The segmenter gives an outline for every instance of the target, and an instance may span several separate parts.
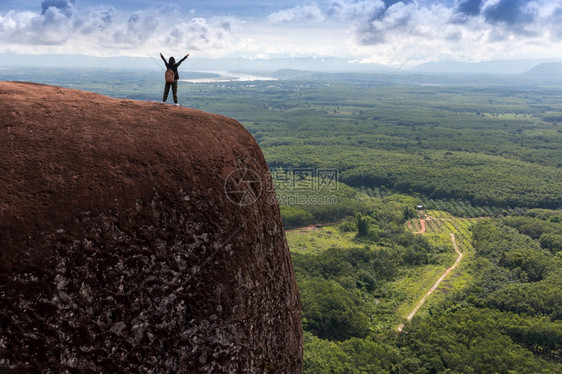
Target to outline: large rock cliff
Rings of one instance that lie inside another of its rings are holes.
[[[238,122],[218,115],[156,103],[114,99],[91,93],[28,83],[0,82],[0,372],[238,373],[299,373],[302,365],[302,337],[299,312],[300,304],[278,206],[274,204],[266,162],[256,142]]]

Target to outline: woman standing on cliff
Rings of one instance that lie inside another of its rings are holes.
[[[168,80],[168,74],[166,74],[167,80],[166,78],[166,83],[163,98],[163,102],[166,102],[169,94],[170,87],[172,87],[173,99],[176,106],[179,106],[178,101],[177,95],[178,81],[179,77],[178,68],[183,61],[188,58],[189,54],[184,57],[178,62],[176,63],[174,57],[170,57],[168,62],[164,57],[162,53],[160,53],[160,56],[164,62],[167,70],[171,70],[174,74],[173,79]]]

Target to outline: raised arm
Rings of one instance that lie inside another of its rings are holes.
[[[160,56],[166,65],[167,67],[167,62],[165,58],[161,52],[160,55]]]
[[[189,53],[181,59],[177,64],[178,67],[183,61],[189,57]]]

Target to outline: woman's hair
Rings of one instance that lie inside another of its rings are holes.
[[[169,64],[175,64],[175,58],[174,57],[170,57],[169,60]]]

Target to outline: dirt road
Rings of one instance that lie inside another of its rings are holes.
[[[463,256],[463,255],[459,250],[453,233],[451,233],[451,239],[455,250],[458,256],[454,264],[443,273],[442,275],[420,301],[406,318],[409,322],[413,318],[416,313],[424,303],[429,296],[434,290],[438,288],[440,284],[446,277],[449,273],[453,271],[460,262]],[[404,326],[404,322],[397,329],[400,333]],[[425,225],[422,225],[422,231],[425,227]]]

